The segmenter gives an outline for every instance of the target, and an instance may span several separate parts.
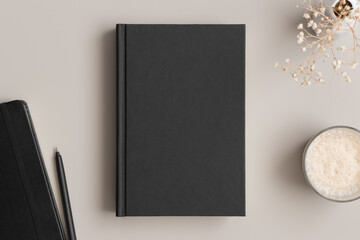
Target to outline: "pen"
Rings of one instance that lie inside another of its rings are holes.
[[[56,148],[56,153],[55,158],[58,177],[59,184],[61,195],[62,202],[64,211],[64,215],[68,233],[68,236],[69,240],[76,240],[76,237],[74,224],[72,214],[70,201],[69,196],[66,179],[64,167],[61,155],[60,154]]]

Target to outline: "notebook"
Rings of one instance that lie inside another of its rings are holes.
[[[64,232],[60,220],[58,212],[40,150],[35,132],[27,105],[24,101],[14,101],[0,104],[0,240],[12,240],[16,239],[27,240],[65,240]]]
[[[118,84],[117,147],[117,216],[245,216],[245,25],[146,25],[117,24],[117,80]]]

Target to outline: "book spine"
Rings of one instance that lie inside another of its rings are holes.
[[[126,216],[126,24],[118,24],[116,28],[117,56],[117,122],[117,157],[116,176],[117,180],[116,199],[116,216]]]

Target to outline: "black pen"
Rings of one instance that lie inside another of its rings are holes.
[[[64,167],[61,155],[60,154],[56,148],[56,154],[55,158],[57,171],[60,190],[64,213],[65,220],[67,228],[69,240],[76,240],[76,237],[74,224],[72,214],[70,201],[69,196],[66,179]]]

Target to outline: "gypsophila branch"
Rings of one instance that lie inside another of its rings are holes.
[[[333,7],[324,5],[323,1],[313,0],[305,0],[300,6],[305,9],[303,16],[307,24],[299,24],[296,28],[300,31],[297,37],[297,41],[303,52],[311,51],[307,58],[300,64],[296,66],[292,64],[288,58],[285,60],[284,64],[275,63],[275,68],[279,68],[285,72],[289,72],[292,78],[296,81],[301,80],[301,85],[309,85],[313,83],[323,83],[322,73],[317,70],[316,66],[318,61],[325,63],[330,61],[334,72],[350,83],[351,79],[347,71],[354,68],[358,65],[360,54],[359,48],[360,44],[360,38],[356,35],[355,31],[360,15],[360,10],[359,6],[353,6],[348,0],[341,0]],[[338,46],[334,46],[334,36],[340,32],[348,32],[352,34],[353,40],[353,46],[349,48],[342,45]],[[349,52],[353,56],[349,62],[344,55]]]

